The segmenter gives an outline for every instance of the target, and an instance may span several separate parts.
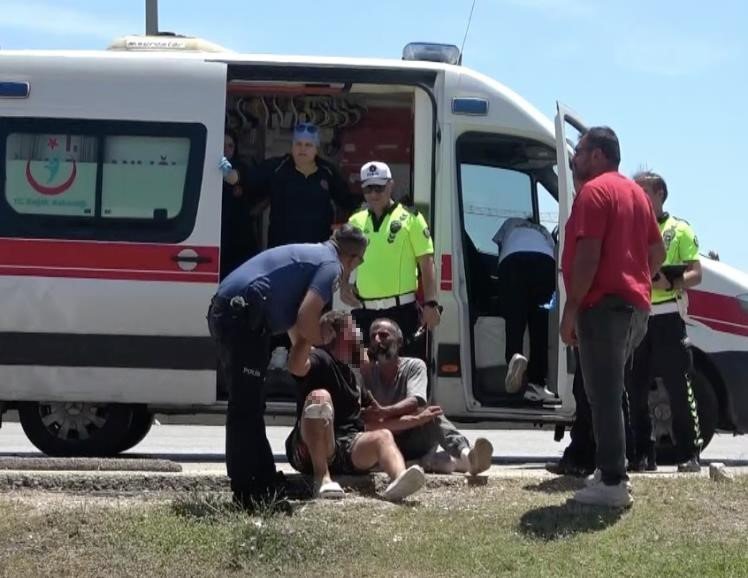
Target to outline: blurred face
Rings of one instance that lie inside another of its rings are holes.
[[[362,187],[363,194],[368,207],[370,209],[376,213],[381,213],[388,207],[391,201],[394,185],[394,181],[390,180],[384,185],[371,185]]]
[[[356,327],[351,317],[347,315],[346,320],[341,332],[337,335],[331,352],[334,357],[340,361],[346,363],[351,363],[353,359],[353,355],[358,343]]]
[[[574,154],[571,160],[571,166],[575,184],[582,185],[595,176],[593,167],[594,163],[593,156],[594,150],[590,147],[585,136],[579,142],[575,148]]]
[[[316,146],[313,142],[304,140],[297,140],[292,143],[292,148],[291,153],[295,163],[298,166],[307,166],[314,163],[318,150]]]
[[[224,156],[228,159],[230,159],[234,156],[236,147],[233,138],[229,135],[225,135],[224,140]]]
[[[369,354],[374,359],[381,362],[391,361],[397,357],[400,344],[397,331],[391,323],[381,321],[372,325],[370,332]]]

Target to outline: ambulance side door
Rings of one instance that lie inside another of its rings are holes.
[[[557,114],[555,118],[557,164],[558,180],[558,252],[560,264],[565,242],[565,226],[570,214],[575,192],[571,167],[571,158],[573,147],[579,136],[586,132],[587,128],[575,113],[561,103],[557,103]],[[574,405],[572,388],[575,365],[573,350],[558,339],[557,364],[557,375],[558,393],[562,400],[564,407]],[[558,306],[554,313],[554,326],[559,327],[560,316],[566,301],[566,294],[560,265],[559,264],[557,285],[558,289]]]

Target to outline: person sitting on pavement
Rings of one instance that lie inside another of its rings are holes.
[[[391,432],[385,429],[365,431],[361,412],[362,406],[370,402],[370,397],[361,388],[351,364],[359,361],[360,341],[353,319],[349,314],[339,311],[331,311],[323,315],[321,322],[333,327],[335,338],[323,348],[316,348],[311,351],[298,398],[296,423],[286,442],[286,453],[290,463],[297,471],[314,477],[314,496],[326,499],[344,498],[344,492],[340,485],[332,479],[332,475],[351,475],[367,473],[377,466],[387,474],[391,480],[382,497],[390,501],[399,501],[420,489],[426,481],[422,468],[416,465],[407,468]]]
[[[556,285],[555,242],[546,228],[528,218],[508,218],[503,223],[492,239],[499,249],[499,262],[498,273],[500,297],[505,320],[505,356],[508,367],[505,383],[506,392],[512,394],[522,390],[527,369],[527,382],[524,399],[535,402],[560,402],[559,398],[545,386],[548,369],[548,325],[549,311],[546,305],[551,301]],[[522,354],[526,327],[529,332],[529,359]]]
[[[390,319],[383,318],[372,321],[369,338],[369,363],[362,364],[361,373],[365,387],[374,399],[364,410],[363,415],[367,429],[385,429],[393,432],[398,447],[407,460],[418,460],[428,472],[451,473],[455,471],[476,475],[490,468],[493,448],[486,438],[478,438],[475,447],[471,448],[469,442],[444,415],[440,407],[428,405],[426,364],[420,359],[398,356],[403,344],[403,334],[397,323]],[[440,445],[445,452],[436,452]]]

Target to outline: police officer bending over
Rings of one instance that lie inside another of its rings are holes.
[[[421,325],[416,293],[418,286],[418,269],[420,269],[424,292],[423,324],[431,330],[440,323],[439,305],[436,299],[436,277],[433,242],[424,216],[407,209],[392,199],[394,183],[390,169],[385,163],[374,161],[364,164],[361,170],[361,182],[367,208],[354,214],[348,222],[362,231],[369,241],[365,262],[358,270],[355,289],[344,279],[340,298],[354,309],[352,313],[367,342],[371,324],[377,318],[385,317],[393,320],[402,328],[406,341],[403,353],[408,356],[424,358],[425,352],[412,339]]]
[[[276,491],[276,470],[263,419],[264,407],[263,383],[270,356],[270,341],[272,336],[287,332],[292,344],[288,363],[289,371],[298,376],[308,372],[310,346],[327,343],[335,335],[329,324],[320,324],[322,310],[331,300],[341,276],[346,276],[362,262],[367,240],[359,230],[347,225],[335,232],[328,242],[316,244],[293,244],[266,250],[243,264],[222,281],[208,311],[208,322],[211,335],[217,343],[221,375],[229,392],[226,425],[226,464],[235,501],[242,506],[251,507],[253,503],[271,498]]]

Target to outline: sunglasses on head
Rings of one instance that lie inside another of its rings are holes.
[[[303,133],[305,132],[312,135],[317,134],[318,130],[319,130],[317,126],[313,124],[307,123],[301,123],[296,125],[294,132],[299,133]]]
[[[386,185],[367,185],[362,188],[364,189],[363,190],[364,194],[371,193],[381,193],[385,191],[386,187]]]

